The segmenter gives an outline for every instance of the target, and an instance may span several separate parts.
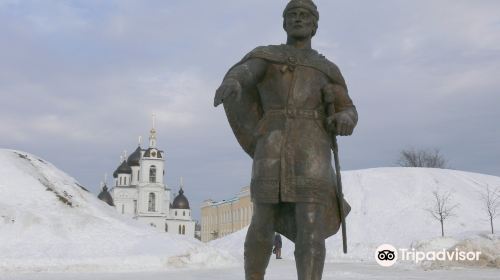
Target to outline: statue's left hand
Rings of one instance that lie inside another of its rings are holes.
[[[214,107],[216,107],[222,103],[223,103],[224,99],[234,94],[238,95],[242,93],[242,89],[241,85],[239,81],[235,79],[230,78],[225,80],[224,80],[219,88],[217,89],[216,94],[214,100]]]
[[[332,116],[327,118],[327,129],[330,131],[335,131],[336,135],[344,136],[348,136],[352,134],[354,129],[356,125],[355,123],[347,112],[338,112],[340,113],[336,113]]]

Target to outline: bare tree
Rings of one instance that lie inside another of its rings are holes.
[[[434,204],[432,208],[424,209],[431,214],[433,218],[439,221],[441,225],[441,229],[442,237],[444,237],[444,222],[450,217],[456,216],[454,211],[460,204],[452,204],[452,198],[451,200],[452,193],[448,191],[442,193],[437,190],[433,191]]]
[[[491,188],[488,184],[485,189],[480,193],[481,197],[481,199],[483,202],[483,208],[488,215],[488,216],[490,223],[491,229],[491,233],[494,234],[494,229],[493,222],[496,217],[500,216],[500,189],[499,187]]]
[[[427,150],[429,149],[422,149],[416,150],[412,148],[410,149],[406,149],[401,151],[399,159],[397,160],[397,164],[403,167],[418,167],[441,168],[447,168],[447,161],[441,153],[439,149]]]

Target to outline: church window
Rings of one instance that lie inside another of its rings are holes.
[[[185,216],[185,211],[183,211],[183,216]]]
[[[165,223],[165,232],[168,232],[168,225],[169,224]]]
[[[134,214],[137,214],[137,200],[132,201],[134,202]]]
[[[156,183],[156,166],[152,165],[150,168],[149,173],[149,182],[152,183]]]
[[[122,177],[120,175],[119,179],[120,181],[120,185],[122,185]]]
[[[182,234],[185,235],[185,225],[182,225]]]
[[[137,174],[137,179],[139,182],[140,179],[140,175],[139,177],[140,172],[139,174],[140,171],[138,169]]]
[[[157,211],[155,209],[155,194],[153,193],[149,193],[148,210],[148,211],[153,212]]]
[[[124,177],[124,185],[127,185],[127,179],[128,178]]]
[[[177,211],[175,211],[175,216],[177,216]]]
[[[179,225],[178,230],[179,234],[182,234],[182,229],[181,225]]]

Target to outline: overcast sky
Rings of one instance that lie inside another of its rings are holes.
[[[97,194],[104,172],[112,174],[124,150],[131,152],[136,148],[139,134],[147,139],[153,113],[157,115],[158,146],[166,152],[166,182],[176,193],[180,177],[184,176],[185,192],[198,218],[200,202],[208,198],[218,200],[230,198],[249,182],[251,161],[238,145],[227,122],[222,108],[212,108],[213,95],[227,69],[257,45],[279,44],[285,42],[281,13],[287,1],[251,0],[89,1],[28,1],[0,0],[0,147],[21,150],[43,157],[68,173]],[[348,84],[351,96],[359,111],[359,123],[354,135],[340,140],[342,166],[344,170],[394,166],[400,150],[406,148],[439,148],[449,161],[451,168],[500,176],[500,0],[423,0],[405,1],[317,0],[320,13],[319,29],[312,46],[339,66]]]

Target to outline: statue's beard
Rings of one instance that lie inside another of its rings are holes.
[[[287,30],[287,36],[293,38],[297,40],[304,40],[312,38],[314,33],[315,33],[313,29],[310,27],[303,26],[299,28],[293,28],[293,27]]]

